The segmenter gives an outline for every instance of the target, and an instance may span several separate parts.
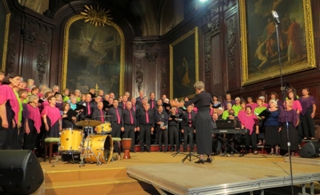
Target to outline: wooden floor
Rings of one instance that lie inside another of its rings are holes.
[[[63,162],[58,162],[54,168],[47,162],[40,163],[45,172],[45,194],[94,194],[100,195],[111,194],[120,194],[124,195],[135,194],[158,194],[156,190],[151,186],[132,178],[127,175],[128,167],[132,167],[150,169],[156,169],[160,166],[167,171],[162,171],[165,177],[176,180],[172,177],[181,178],[176,181],[179,183],[180,179],[186,179],[186,174],[190,176],[196,181],[201,181],[203,174],[208,179],[222,178],[222,173],[215,171],[211,172],[209,167],[215,167],[215,169],[228,170],[228,174],[224,176],[225,181],[232,181],[234,179],[234,174],[243,175],[243,179],[257,177],[261,175],[261,169],[270,170],[270,176],[277,175],[288,175],[287,164],[282,156],[273,156],[261,154],[257,155],[250,154],[243,157],[236,155],[229,157],[224,157],[218,156],[214,157],[212,164],[198,165],[194,163],[195,158],[193,156],[192,161],[186,160],[183,164],[181,161],[185,155],[179,154],[173,157],[171,153],[156,152],[144,153],[136,152],[138,153],[131,153],[131,159],[123,160],[119,160],[98,166],[94,164],[86,164],[83,168],[76,164],[71,164]],[[305,171],[313,172],[318,172],[320,166],[311,165],[307,165],[295,163],[293,174],[299,174]],[[192,171],[194,169],[200,170],[202,174]],[[317,183],[314,188],[320,189],[320,187]],[[310,160],[320,162],[319,158]],[[185,172],[187,166],[190,172]],[[240,165],[247,165],[245,168]],[[296,159],[301,157],[292,157]]]

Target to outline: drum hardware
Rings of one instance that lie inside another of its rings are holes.
[[[82,149],[83,134],[82,130],[80,130],[69,128],[65,128],[67,129],[63,129],[59,134],[60,134],[60,141],[58,144],[58,155],[56,156],[56,160],[52,165],[52,167],[55,167],[55,164],[58,162],[59,158],[59,154],[71,154],[73,162],[74,162],[73,154],[76,153],[80,153]]]
[[[93,120],[82,120],[84,121],[79,121],[75,123],[76,126],[80,126],[83,127],[88,126],[95,127],[102,124],[102,123],[101,121]]]

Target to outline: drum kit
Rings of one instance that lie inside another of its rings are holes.
[[[73,129],[71,128],[63,129],[60,134],[60,141],[58,149],[58,152],[63,155],[71,155],[73,164],[75,162],[74,155],[79,156],[81,160],[79,166],[81,167],[85,165],[85,163],[95,163],[100,166],[103,163],[107,163],[111,161],[113,152],[113,143],[112,138],[110,134],[112,130],[110,121],[103,123],[99,121],[93,120],[83,120],[85,121],[80,121],[74,124],[77,126],[83,127],[83,130]],[[58,161],[58,156],[56,160],[52,166],[54,167],[56,162]]]

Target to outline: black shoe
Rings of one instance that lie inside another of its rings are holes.
[[[204,164],[205,162],[205,160],[204,159],[200,159],[197,161],[195,161],[195,163],[200,164]]]
[[[159,152],[163,152],[163,150],[159,150]]]
[[[146,151],[142,150],[140,152],[142,153]]]
[[[172,149],[169,151],[173,152],[176,150]]]
[[[210,163],[212,163],[212,158],[207,158],[205,162]]]
[[[131,150],[129,151],[135,153],[137,151],[133,150]]]

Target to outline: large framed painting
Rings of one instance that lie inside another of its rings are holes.
[[[195,90],[193,86],[195,82],[199,80],[199,71],[198,38],[198,26],[169,45],[170,49],[170,98],[182,98],[187,96],[190,97],[195,94]]]
[[[279,53],[281,61],[281,72],[285,75],[309,69],[315,68],[314,40],[313,31],[311,7],[310,0],[280,0],[276,1],[264,0],[240,0],[240,19],[241,33],[242,69],[242,85],[245,85],[280,76],[280,72]],[[279,32],[279,43],[280,53],[278,49],[275,19],[272,15],[272,9],[278,13],[280,22],[278,26]]]
[[[9,27],[11,13],[10,12],[6,1],[4,0],[0,0],[0,61],[2,64],[2,66],[0,68],[1,69],[4,71],[5,71],[6,65],[6,60],[8,43]]]
[[[64,45],[62,86],[71,89],[69,90],[79,89],[83,92],[88,92],[89,88],[96,88],[104,90],[105,93],[113,92],[117,97],[123,93],[124,73],[124,54],[125,46],[124,35],[121,29],[116,24],[111,21],[109,25],[101,26],[96,26],[89,23],[85,23],[85,17],[80,14],[69,19],[66,24],[64,37]]]

